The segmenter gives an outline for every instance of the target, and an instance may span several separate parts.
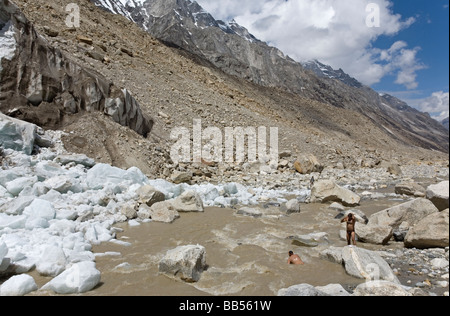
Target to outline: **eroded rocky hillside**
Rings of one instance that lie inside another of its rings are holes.
[[[169,155],[170,148],[174,141],[170,140],[170,133],[174,127],[192,128],[194,119],[201,119],[203,128],[214,126],[222,129],[226,127],[251,126],[279,127],[279,152],[292,151],[291,160],[303,153],[313,153],[326,166],[343,166],[348,168],[375,165],[384,162],[399,164],[438,161],[448,161],[446,154],[421,148],[416,135],[396,133],[400,128],[396,129],[379,124],[376,111],[367,113],[333,105],[334,101],[298,95],[279,88],[262,86],[223,72],[209,62],[185,50],[167,46],[124,17],[101,10],[89,1],[58,0],[50,3],[42,0],[16,0],[25,17],[33,23],[39,42],[45,42],[44,46],[68,63],[82,67],[88,73],[94,73],[121,91],[125,88],[136,99],[145,117],[150,118],[153,124],[147,138],[117,123],[103,111],[79,111],[74,114],[63,109],[65,119],[58,127],[68,133],[63,138],[68,151],[85,154],[99,161],[125,168],[136,166],[152,177],[168,177],[174,168]],[[30,100],[16,99],[11,103],[2,97],[0,107],[18,116],[13,110],[20,107],[36,110],[35,105]],[[75,3],[80,7],[81,27],[70,27],[65,24],[68,16],[67,4]],[[335,81],[324,82],[311,75],[321,89],[316,92],[327,98],[333,94],[327,94],[329,86],[341,85]],[[4,84],[2,75],[1,94],[8,94],[11,87]],[[54,128],[53,124],[39,123],[46,128]],[[37,107],[42,111],[48,102],[44,102]],[[430,144],[430,138],[422,137],[423,143]],[[212,171],[223,172],[228,168],[219,168]],[[200,176],[210,176],[205,172],[199,172]],[[296,172],[293,168],[285,172]]]

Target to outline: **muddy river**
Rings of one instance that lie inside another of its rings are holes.
[[[117,239],[129,243],[128,246],[109,243],[94,247],[94,253],[107,254],[96,258],[97,267],[102,273],[100,285],[85,295],[118,296],[206,296],[210,295],[225,296],[272,296],[277,294],[278,290],[297,284],[306,283],[316,286],[322,286],[337,282],[347,288],[352,288],[363,282],[346,274],[343,267],[319,258],[320,251],[330,246],[345,246],[346,242],[339,238],[340,222],[334,218],[338,212],[329,209],[328,205],[310,204],[302,204],[300,214],[283,215],[277,207],[265,209],[265,216],[258,218],[238,215],[234,209],[207,208],[204,213],[183,213],[180,218],[171,224],[149,222],[133,228],[126,224],[117,225],[124,231],[117,234]],[[209,268],[203,273],[199,282],[191,284],[158,273],[158,264],[168,250],[188,244],[200,244],[206,248],[206,261]],[[313,248],[299,246],[287,237],[322,232],[329,234],[326,241]],[[401,203],[401,201],[384,200],[364,202],[360,208],[368,216],[389,206]],[[287,264],[289,250],[298,253],[306,264],[302,266],[291,266]],[[45,278],[35,277],[38,283],[46,282]],[[359,245],[374,250],[376,246],[364,245]]]

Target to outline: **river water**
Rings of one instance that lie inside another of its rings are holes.
[[[205,296],[211,295],[228,296],[272,296],[277,294],[278,290],[298,284],[307,283],[316,286],[324,286],[336,282],[347,288],[353,288],[364,281],[345,274],[344,267],[320,258],[318,252],[330,246],[342,247],[346,245],[346,241],[339,239],[340,221],[335,219],[336,211],[328,209],[328,205],[314,204],[301,204],[301,213],[285,216],[277,207],[265,209],[265,215],[260,218],[238,215],[234,209],[207,208],[204,213],[182,213],[180,218],[171,224],[151,222],[133,228],[126,224],[117,225],[124,231],[117,234],[117,239],[130,243],[130,246],[107,243],[94,247],[94,253],[106,253],[111,255],[96,257],[97,268],[102,272],[102,280],[100,286],[85,295],[130,296]],[[206,261],[209,268],[203,273],[199,282],[191,284],[158,273],[158,264],[167,251],[181,245],[200,244],[206,248]],[[327,239],[318,246],[313,248],[299,246],[287,237],[323,232],[328,234]],[[367,216],[402,201],[366,201],[360,208]],[[291,266],[287,264],[289,250],[298,253],[306,264],[302,266]],[[375,246],[360,245],[367,248]]]

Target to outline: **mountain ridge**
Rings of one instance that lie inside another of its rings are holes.
[[[169,136],[175,127],[192,128],[193,120],[201,120],[202,128],[215,127],[223,130],[228,127],[262,126],[279,128],[279,153],[289,153],[288,162],[303,154],[313,153],[324,166],[344,168],[377,167],[393,164],[446,163],[448,157],[444,153],[423,149],[402,136],[394,137],[379,123],[379,113],[372,113],[375,119],[352,110],[307,98],[276,87],[265,87],[226,73],[206,60],[184,50],[163,44],[125,17],[101,10],[89,1],[78,1],[82,20],[80,27],[72,28],[64,24],[67,16],[66,6],[72,4],[74,0],[59,0],[49,3],[44,0],[15,0],[19,7],[33,24],[40,37],[50,46],[60,51],[63,56],[93,73],[99,73],[107,80],[116,84],[119,89],[126,89],[136,98],[144,115],[153,119],[152,129],[146,138],[113,122],[111,118],[99,112],[85,112],[67,116],[69,122],[62,127],[64,145],[68,151],[86,155],[100,162],[109,164],[125,169],[135,166],[153,178],[169,179],[174,168],[181,171],[189,170],[205,181],[212,176],[212,181],[224,181],[224,177],[232,177],[240,183],[244,165],[219,165],[214,168],[188,164],[174,165],[171,161],[169,151],[174,142]],[[329,79],[321,81],[316,77],[310,77],[324,86],[323,97],[329,97],[326,88],[337,81]],[[283,167],[277,176],[290,177],[293,169]],[[387,124],[392,133],[398,132]],[[34,108],[30,103],[21,106]],[[381,98],[376,92],[374,97]]]
[[[208,61],[226,73],[248,80],[262,86],[282,88],[306,98],[357,111],[368,117],[398,139],[426,148],[449,152],[449,139],[445,129],[428,115],[412,108],[402,101],[392,96],[380,95],[369,87],[363,85],[340,69],[336,70],[317,61],[299,63],[284,55],[280,50],[254,38],[245,28],[234,22],[230,24],[216,20],[195,1],[187,0],[139,0],[118,1],[102,0],[90,0],[96,5],[116,14],[127,10],[126,17],[166,44],[185,50]]]

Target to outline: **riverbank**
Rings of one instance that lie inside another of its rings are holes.
[[[158,295],[167,291],[167,295],[276,295],[280,289],[306,282],[318,287],[333,283],[341,284],[350,290],[362,281],[346,274],[342,266],[322,259],[319,252],[331,247],[343,247],[347,244],[340,236],[340,222],[335,218],[340,212],[353,209],[342,205],[332,209],[329,203],[309,203],[313,176],[317,183],[323,180],[331,181],[344,190],[360,196],[360,205],[356,207],[368,217],[384,209],[412,200],[414,196],[396,193],[397,184],[412,182],[424,188],[448,178],[448,165],[433,165],[427,164],[402,166],[400,174],[384,168],[345,169],[325,167],[321,172],[304,175],[286,170],[268,173],[268,169],[260,167],[250,171],[239,182],[240,174],[225,178],[219,183],[197,181],[192,185],[185,183],[176,184],[161,180],[151,180],[136,168],[124,170],[105,164],[99,164],[84,155],[76,155],[66,152],[61,141],[61,133],[46,133],[41,136],[54,146],[43,148],[31,155],[10,149],[3,150],[0,178],[0,268],[2,293],[41,295],[66,294],[109,295]],[[384,246],[359,243],[360,247],[382,252],[384,257],[407,286],[420,288],[416,294],[443,295],[449,290],[444,283],[448,277],[448,265],[434,269],[432,259],[441,259],[440,265],[448,264],[448,251],[422,250],[423,263],[413,264],[410,259],[418,256],[414,251],[404,250],[401,242]],[[168,250],[186,244],[202,244],[206,247],[208,267],[197,284],[184,284],[160,274],[157,269],[158,263]],[[301,254],[307,264],[299,271],[285,264],[288,250],[295,250]],[[313,246],[306,247],[295,242],[300,237],[311,236]],[[75,277],[80,284],[66,284]],[[81,279],[80,273],[85,266],[89,268]],[[18,279],[13,276],[25,276]]]

